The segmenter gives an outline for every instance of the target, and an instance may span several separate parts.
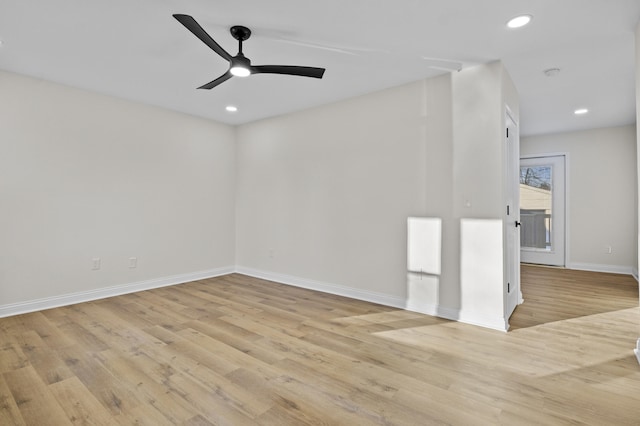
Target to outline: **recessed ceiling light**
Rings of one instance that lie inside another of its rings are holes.
[[[237,106],[229,105],[225,107],[226,111],[231,112],[237,112],[238,110]]]
[[[583,115],[588,113],[589,111],[588,109],[584,108],[579,108],[581,109],[576,109],[574,112],[575,115]]]
[[[528,24],[529,24],[532,19],[532,15],[520,15],[510,19],[507,23],[507,27],[513,29],[522,27]]]

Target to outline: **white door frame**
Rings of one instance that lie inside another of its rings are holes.
[[[570,268],[569,256],[570,252],[570,242],[568,237],[570,234],[570,224],[569,217],[570,205],[569,201],[570,197],[570,157],[568,152],[547,152],[549,153],[529,154],[521,154],[520,159],[542,158],[549,157],[564,157],[564,236],[563,234],[564,242],[564,268]]]

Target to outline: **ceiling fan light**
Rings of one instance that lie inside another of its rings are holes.
[[[235,65],[230,68],[230,73],[233,75],[237,77],[248,77],[251,73],[249,69],[241,65]]]
[[[237,53],[239,54],[232,58],[229,71],[233,75],[239,77],[248,77],[251,73],[251,63],[249,59],[245,57],[242,53]]]

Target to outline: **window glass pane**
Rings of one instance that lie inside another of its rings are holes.
[[[552,217],[552,211],[553,169],[550,164],[544,166],[520,167],[520,187],[521,247],[550,251],[554,247],[551,237]]]

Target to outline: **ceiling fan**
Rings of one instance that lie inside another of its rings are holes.
[[[237,25],[230,28],[230,33],[239,43],[238,53],[233,57],[226,51],[198,24],[194,18],[188,15],[180,14],[175,14],[172,16],[215,52],[231,64],[227,72],[210,82],[197,88],[200,89],[211,89],[226,81],[234,76],[241,77],[246,77],[252,74],[281,74],[306,77],[321,78],[325,72],[324,68],[282,65],[252,65],[250,59],[244,56],[242,49],[242,43],[250,37],[251,33],[250,29],[246,27]]]

